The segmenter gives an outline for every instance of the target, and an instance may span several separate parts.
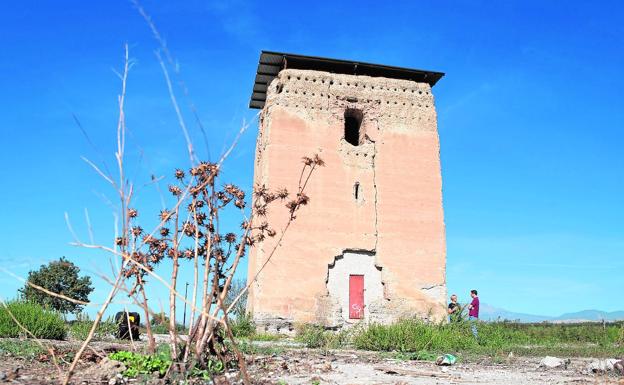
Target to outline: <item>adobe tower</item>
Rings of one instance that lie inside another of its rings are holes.
[[[346,61],[262,51],[249,107],[262,109],[256,150],[254,182],[272,188],[285,187],[295,192],[304,156],[319,155],[327,165],[315,172],[306,190],[311,202],[302,208],[269,262],[265,263],[275,245],[276,239],[268,238],[254,247],[249,258],[249,280],[265,265],[249,292],[248,307],[258,327],[274,331],[289,332],[295,322],[315,322],[336,329],[362,321],[388,323],[402,317],[415,317],[438,320],[445,317],[445,272],[446,260],[439,144],[432,86],[442,77],[442,73]],[[288,219],[287,210],[273,206],[266,218],[273,228],[281,229]]]

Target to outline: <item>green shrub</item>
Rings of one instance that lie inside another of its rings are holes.
[[[249,314],[245,314],[243,315],[239,315],[234,318],[229,320],[229,325],[235,337],[251,337],[255,332],[255,324],[253,321],[253,317]]]
[[[69,330],[71,337],[77,340],[84,341],[91,329],[93,322],[87,314],[79,313],[76,320],[70,323]],[[92,340],[103,340],[115,335],[118,327],[112,318],[100,321]]]
[[[15,300],[6,303],[7,308],[0,304],[0,337],[7,337],[11,338],[24,337],[31,337],[19,327],[9,314],[10,311],[20,324],[30,331],[36,338],[61,340],[66,337],[67,329],[62,316],[59,312],[45,309],[40,305],[35,303]]]
[[[296,340],[305,344],[309,348],[321,348],[326,354],[329,349],[337,349],[345,346],[351,343],[353,336],[359,331],[359,327],[355,326],[349,329],[344,329],[338,332],[327,330],[322,325],[308,324],[301,324],[296,327]]]
[[[311,324],[302,324],[296,326],[296,340],[304,344],[309,348],[318,348],[326,345],[330,332],[326,331],[324,327],[319,325]]]

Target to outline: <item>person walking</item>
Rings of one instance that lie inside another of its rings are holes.
[[[479,316],[479,301],[478,294],[477,290],[472,289],[470,295],[472,298],[472,302],[468,305],[469,313],[469,319],[471,326],[472,333],[477,340],[478,338],[478,333],[476,324],[478,320]]]
[[[456,294],[452,294],[450,298],[451,303],[449,303],[447,311],[451,322],[456,322],[460,320],[461,311],[461,307],[459,303],[458,304],[458,299]]]

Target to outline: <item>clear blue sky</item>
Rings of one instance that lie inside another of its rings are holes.
[[[624,142],[624,3],[618,1],[588,2],[498,1],[470,1],[320,2],[229,2],[225,5],[198,1],[144,2],[171,49],[210,138],[207,150],[190,114],[185,114],[201,157],[219,156],[244,119],[253,119],[256,111],[247,107],[260,49],[266,49],[443,71],[447,74],[434,88],[439,121],[448,258],[448,289],[466,300],[469,289],[478,288],[483,302],[515,311],[552,315],[583,309],[622,310],[620,297],[624,287],[624,162],[621,149]],[[107,257],[67,245],[72,239],[63,219],[66,211],[83,240],[88,240],[83,210],[88,209],[97,242],[111,243],[113,217],[104,197],[113,198],[113,190],[79,158],[83,156],[113,168],[118,80],[112,70],[121,67],[124,43],[129,43],[135,63],[130,75],[127,107],[129,168],[139,189],[136,205],[144,213],[161,208],[154,186],[144,186],[152,175],[164,175],[188,163],[185,147],[154,51],[158,47],[144,21],[128,1],[4,1],[0,18],[0,115],[2,119],[0,198],[2,203],[0,266],[22,277],[42,263],[65,255],[91,274],[110,271]],[[226,165],[226,179],[250,190],[256,127],[254,123]],[[11,298],[22,283],[0,271],[0,297]],[[98,150],[89,145],[71,116],[77,116]],[[101,301],[106,285],[96,278],[95,302]],[[176,89],[183,106],[189,101]],[[155,289],[154,298],[164,295],[163,289]]]

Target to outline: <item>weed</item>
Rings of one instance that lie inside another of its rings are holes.
[[[330,349],[336,349],[344,347],[350,344],[354,335],[360,328],[354,327],[348,329],[344,329],[338,332],[335,332],[327,330],[321,325],[309,324],[302,324],[297,326],[296,331],[296,340],[305,344],[309,348],[320,348],[323,354],[328,354]]]
[[[239,338],[242,337],[251,337],[255,332],[255,324],[251,315],[249,314],[237,315],[236,318],[230,319],[229,327],[231,328],[233,335]]]
[[[470,332],[469,323],[457,322],[446,324],[432,324],[408,318],[391,325],[370,325],[353,336],[354,346],[360,349],[398,352],[409,358],[413,352],[430,352],[434,354],[453,352],[461,352],[469,355],[481,355],[485,354],[502,359],[511,351],[521,355],[545,355],[590,356],[621,355],[624,351],[624,347],[618,343],[622,329],[620,325],[584,324],[572,325],[550,324],[524,324],[509,322],[478,323],[480,341],[476,341]]]
[[[4,339],[0,341],[0,356],[7,355],[7,356],[23,358],[28,359],[33,359],[46,352],[40,345],[31,340],[20,340]]]
[[[36,303],[17,300],[6,302],[6,308],[0,304],[0,337],[16,338],[21,337],[29,337],[17,323],[12,319],[11,313],[22,326],[29,330],[36,338],[61,340],[65,338],[67,332],[67,328],[60,313],[53,310],[48,310]]]
[[[254,341],[268,341],[268,342],[280,340],[284,337],[281,335],[266,333],[254,333],[254,334],[250,336],[250,339]]]
[[[268,355],[266,356],[276,355],[280,355],[284,353],[285,349],[279,346],[259,346],[254,344],[243,340],[238,343],[238,347],[241,352],[245,354]]]
[[[127,369],[124,373],[125,376],[132,378],[145,374],[148,375],[157,371],[162,378],[172,364],[171,357],[165,354],[144,355],[127,351],[119,351],[110,354],[109,358],[113,360],[120,361],[126,365]]]

